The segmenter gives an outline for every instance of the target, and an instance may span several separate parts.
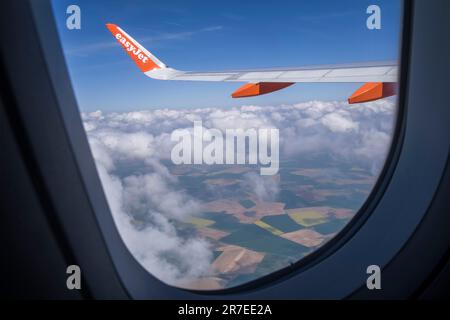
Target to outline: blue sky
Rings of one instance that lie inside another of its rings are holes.
[[[166,64],[177,69],[199,71],[230,69],[283,67],[365,61],[394,60],[398,58],[401,23],[401,0],[395,0],[310,0],[211,1],[201,0],[178,0],[174,1],[144,0],[129,1],[125,0],[54,0],[54,12],[76,95],[81,111],[123,111],[162,108],[227,107],[253,104],[258,105],[271,105],[288,104],[310,100],[344,100],[357,88],[359,84],[298,84],[273,94],[247,99],[233,99],[229,96],[242,84],[234,83],[159,81],[148,78],[142,74],[104,26],[108,22],[117,24]],[[372,4],[380,5],[382,12],[382,30],[368,30],[366,26],[366,8]],[[65,26],[67,17],[66,9],[69,4],[80,5],[82,16],[82,30],[68,30]]]

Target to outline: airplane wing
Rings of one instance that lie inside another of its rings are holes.
[[[116,39],[122,46],[144,74],[151,78],[159,80],[206,81],[229,82],[245,82],[246,84],[239,88],[232,94],[232,98],[239,98],[256,96],[280,90],[296,83],[366,83],[349,98],[349,103],[358,103],[376,100],[394,95],[396,91],[396,84],[398,77],[398,67],[396,62],[384,62],[315,66],[292,68],[282,68],[227,71],[182,71],[168,67],[118,26],[113,24],[106,24],[107,27]]]

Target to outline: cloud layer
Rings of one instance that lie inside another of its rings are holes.
[[[379,173],[389,149],[395,117],[395,101],[390,99],[350,106],[344,102],[329,102],[313,101],[299,104],[268,107],[250,106],[228,109],[211,108],[191,109],[167,109],[105,114],[100,111],[82,114],[83,121],[106,194],[118,228],[128,248],[146,269],[162,280],[170,284],[183,286],[207,273],[212,260],[212,250],[206,240],[193,235],[182,234],[176,227],[178,221],[184,221],[199,213],[202,199],[195,199],[184,190],[176,177],[170,174],[168,165],[173,144],[169,136],[175,129],[191,129],[195,120],[202,120],[204,127],[221,129],[276,128],[280,130],[280,158],[281,162],[303,155],[327,154],[338,160],[368,168],[375,176]],[[240,187],[250,190],[261,200],[272,201],[279,190],[278,180],[249,173],[243,176],[244,182]]]

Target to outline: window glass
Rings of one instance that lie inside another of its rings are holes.
[[[53,1],[54,14],[85,129],[115,223],[128,249],[151,274],[168,284],[189,289],[214,290],[238,286],[292,265],[330,241],[354,217],[373,189],[390,148],[396,116],[396,87],[401,25],[401,1],[234,1],[134,1],[122,0],[70,1]]]

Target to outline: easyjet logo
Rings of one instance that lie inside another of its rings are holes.
[[[133,54],[140,60],[144,63],[148,63],[149,59],[141,50],[128,41],[126,37],[122,36],[122,34],[118,33],[114,36],[124,47],[129,53],[129,54]]]

